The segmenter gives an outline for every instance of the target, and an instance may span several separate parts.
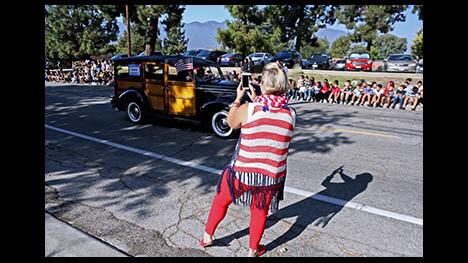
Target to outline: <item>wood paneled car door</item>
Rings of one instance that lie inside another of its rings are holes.
[[[186,70],[178,72],[177,73],[176,68],[166,63],[166,65],[168,71],[167,78],[167,93],[168,113],[172,115],[186,116],[188,117],[196,115],[196,94],[192,70]]]
[[[167,112],[166,105],[166,92],[164,82],[164,64],[159,62],[148,62],[144,64],[145,92],[150,101],[152,108],[157,111],[163,113]]]

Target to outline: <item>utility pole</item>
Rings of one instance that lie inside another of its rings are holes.
[[[127,32],[127,43],[128,53],[128,57],[131,57],[131,34],[130,27],[129,12],[129,8],[127,4],[126,6],[126,14]]]

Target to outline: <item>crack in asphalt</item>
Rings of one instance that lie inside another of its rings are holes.
[[[54,204],[54,206],[49,206],[46,210],[62,220],[67,222],[77,228],[133,256],[137,256],[141,255],[148,256],[211,256],[203,251],[198,249],[173,247],[167,244],[159,232],[136,225],[130,222],[116,217],[112,212],[105,209],[88,205],[80,202],[62,200],[59,191],[46,183],[46,204]]]

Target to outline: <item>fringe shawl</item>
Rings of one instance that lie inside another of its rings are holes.
[[[231,160],[224,169],[218,181],[217,188],[217,192],[219,193],[223,176],[227,176],[227,180],[229,189],[233,204],[238,205],[240,204],[246,206],[254,206],[260,209],[266,208],[267,198],[271,198],[269,209],[272,213],[276,212],[279,207],[279,201],[283,200],[285,180],[286,176],[274,178],[258,173],[248,173],[236,171],[234,169],[235,163],[239,150],[241,138],[239,138],[236,147],[235,152]],[[237,189],[241,190],[236,192],[236,187],[234,187],[235,181],[237,177]],[[239,193],[243,193],[240,196]]]

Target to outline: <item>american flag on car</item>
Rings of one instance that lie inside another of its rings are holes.
[[[177,72],[181,72],[180,71],[193,69],[193,58],[191,57],[185,57],[187,58],[182,58],[177,61],[174,66],[175,66]]]

